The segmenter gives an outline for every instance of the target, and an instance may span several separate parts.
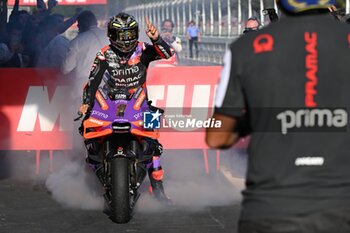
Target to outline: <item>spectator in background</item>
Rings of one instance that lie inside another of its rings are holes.
[[[60,28],[63,23],[63,17],[59,17],[56,15],[51,15],[44,21],[47,27],[44,31],[44,35],[42,35],[42,39],[46,34],[46,38],[48,42],[45,48],[41,52],[36,67],[56,68],[60,68],[66,55],[68,51],[69,44],[69,40],[60,34]]]
[[[15,0],[15,2],[13,8],[9,17],[9,22],[11,22],[13,26],[14,25],[15,25],[19,27],[24,28],[28,20],[30,15],[29,14],[27,11],[23,10],[20,11],[19,8],[19,0]],[[4,1],[4,3],[6,2],[7,4],[7,1]]]
[[[22,29],[19,25],[13,24],[15,25],[10,25],[8,28],[8,37],[6,43],[8,48],[10,52],[10,54],[9,58],[5,63],[1,64],[1,67],[19,67],[23,68],[28,66],[29,58],[23,54],[22,33]]]
[[[11,57],[10,51],[8,47],[5,43],[0,43],[0,67],[2,67],[2,64],[6,63]]]
[[[1,3],[0,14],[0,43],[4,43],[6,40],[7,39],[6,34],[7,34],[6,30],[7,22],[7,10],[8,12],[7,4],[7,0],[1,0],[0,3]]]
[[[198,42],[200,42],[200,31],[198,27],[198,26],[195,25],[195,20],[194,22],[193,20],[189,22],[189,25],[187,29],[187,37],[189,41],[190,58],[193,58],[193,45],[195,45],[196,53],[196,57],[198,57],[199,50],[198,49]]]
[[[11,55],[11,59],[0,66],[21,67],[32,67],[36,65],[42,50],[48,46],[51,40],[55,38],[55,44],[63,42],[63,38],[56,38],[58,34],[65,32],[77,19],[80,9],[68,20],[64,21],[64,16],[57,14],[51,14],[52,10],[57,4],[57,0],[48,0],[47,4],[42,0],[37,0],[37,9],[31,14],[23,10],[19,10],[19,0],[15,0],[12,12],[9,18],[9,22],[7,22],[7,0],[0,0],[1,5],[0,22],[0,43],[5,43],[10,51]],[[60,46],[52,46],[56,48]]]
[[[243,34],[250,33],[248,32],[258,31],[260,29],[261,25],[260,21],[255,17],[252,17],[248,19],[245,24],[245,28],[243,32]]]
[[[39,11],[35,11],[29,18],[26,25],[24,29],[23,28],[22,38],[24,49],[24,53],[30,57],[29,67],[33,67],[36,65],[40,52],[42,48],[40,36],[40,30],[39,25],[42,19],[41,18]]]
[[[69,74],[73,76],[76,80],[76,84],[82,86],[86,81],[86,77],[90,75],[91,65],[95,59],[96,51],[110,43],[109,42],[107,37],[105,31],[97,27],[97,21],[96,17],[93,12],[89,11],[83,11],[78,17],[78,22],[79,34],[70,43],[67,55],[66,56],[61,67],[62,74]]]
[[[161,25],[161,36],[164,41],[169,45],[170,45],[173,50],[177,53],[178,53],[182,51],[181,39],[180,38],[173,35],[174,24],[172,20],[168,19],[167,19],[163,21]]]

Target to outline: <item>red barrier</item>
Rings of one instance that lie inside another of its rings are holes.
[[[72,148],[73,113],[66,110],[71,104],[70,94],[72,89],[70,84],[62,80],[54,70],[14,69],[0,69],[0,120],[1,124],[0,135],[0,150],[67,150]],[[215,90],[221,67],[163,67],[150,69],[148,79],[148,87],[150,97],[158,107],[182,109],[199,107],[204,108],[212,107]],[[174,130],[170,132],[161,132],[160,142],[168,149],[203,149],[207,147],[204,141],[204,132],[183,132]]]
[[[0,118],[1,122],[0,135],[0,149],[5,150],[65,150],[71,148],[71,133],[72,125],[62,130],[61,125],[55,124],[59,117],[62,124],[63,115],[59,113],[64,111],[66,101],[70,99],[62,94],[71,88],[63,85],[55,71],[51,70],[17,69],[0,69]],[[64,120],[71,121],[71,117],[67,116]]]
[[[89,5],[96,4],[105,5],[107,4],[107,0],[56,0],[58,1],[58,5]],[[36,6],[37,4],[37,0],[20,0],[19,3],[20,6]],[[15,1],[16,0],[9,0],[8,3],[8,5],[13,6]],[[47,0],[44,1],[47,2]]]

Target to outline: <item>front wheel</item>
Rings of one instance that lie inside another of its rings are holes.
[[[130,197],[129,178],[130,180],[129,163],[129,159],[122,157],[117,157],[112,159],[111,164],[111,186],[112,190],[111,201],[112,216],[111,217],[114,222],[121,223],[125,223],[129,222],[131,217]]]

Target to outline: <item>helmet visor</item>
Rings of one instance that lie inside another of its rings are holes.
[[[134,30],[122,30],[124,31],[119,31],[118,34],[118,40],[120,41],[124,41],[124,42],[128,41],[132,41],[136,39],[136,40],[138,39],[137,36],[137,32]]]

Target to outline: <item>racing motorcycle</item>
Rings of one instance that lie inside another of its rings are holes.
[[[149,129],[143,128],[143,118],[145,112],[156,112],[163,113],[163,110],[155,107],[151,105],[151,101],[147,101],[147,94],[145,87],[139,87],[136,91],[131,94],[122,88],[111,96],[106,90],[99,88],[96,93],[95,103],[93,107],[85,117],[82,123],[81,132],[85,140],[99,140],[102,146],[101,151],[102,166],[97,175],[103,186],[105,191],[104,198],[112,221],[119,223],[125,223],[130,221],[132,211],[140,195],[138,190],[147,173],[145,163],[151,160],[153,155],[145,155],[140,144],[140,137],[147,137],[157,139],[159,136],[159,132]],[[81,115],[75,120],[82,119]]]

